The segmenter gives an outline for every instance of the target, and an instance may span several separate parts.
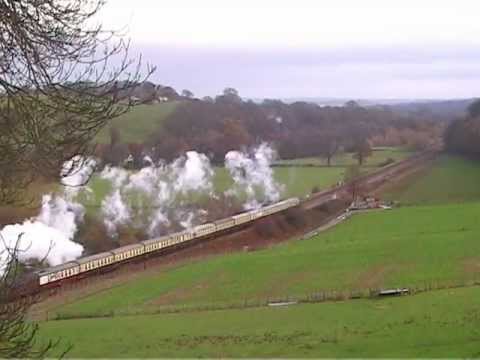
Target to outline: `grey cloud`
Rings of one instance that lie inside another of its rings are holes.
[[[480,75],[480,48],[461,46],[444,46],[363,48],[319,50],[299,49],[231,50],[199,48],[183,48],[143,46],[135,48],[149,61],[157,66],[157,72],[152,80],[160,83],[172,85],[179,89],[186,88],[192,89],[198,96],[218,94],[224,87],[231,86],[238,88],[242,95],[249,97],[288,97],[311,96],[360,97],[432,98],[437,97],[468,97],[478,94],[478,82]]]

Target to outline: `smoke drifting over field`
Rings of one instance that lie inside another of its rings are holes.
[[[252,209],[260,207],[262,202],[274,202],[279,200],[284,187],[276,182],[273,176],[273,172],[270,166],[276,156],[275,152],[268,144],[264,143],[252,150],[251,154],[237,151],[231,151],[225,155],[225,165],[234,181],[234,187],[226,192],[238,196],[246,196],[245,209]]]
[[[205,221],[208,211],[198,207],[198,200],[209,198],[218,199],[213,183],[214,171],[207,156],[190,150],[185,155],[168,164],[161,162],[155,164],[150,158],[146,158],[147,166],[135,172],[129,172],[123,168],[107,167],[101,172],[100,177],[111,182],[112,190],[102,202],[102,212],[105,225],[111,237],[117,235],[119,226],[129,226],[146,229],[149,236],[156,236],[163,233],[165,229],[173,224],[185,228],[189,228]],[[230,151],[225,158],[225,166],[233,181],[233,186],[224,193],[225,196],[244,200],[244,209],[252,209],[260,207],[262,203],[279,201],[283,187],[274,180],[270,164],[277,154],[270,146],[264,143],[248,152]]]
[[[67,186],[62,195],[55,195],[47,194],[42,197],[42,203],[40,212],[38,216],[27,220],[20,224],[6,225],[0,232],[2,242],[0,244],[0,272],[10,257],[14,250],[20,261],[27,262],[32,260],[43,261],[53,266],[76,259],[83,254],[83,246],[73,241],[78,229],[78,225],[83,222],[85,211],[84,206],[72,200],[81,191],[88,191],[89,189],[82,185],[86,183],[94,170],[95,162],[92,158],[84,160],[79,157],[66,163],[61,171],[62,178],[61,183]]]
[[[207,156],[191,150],[168,165],[163,160],[156,163],[146,155],[144,162],[146,166],[137,171],[130,171],[123,168],[106,166],[98,176],[110,183],[110,191],[102,201],[100,212],[101,218],[109,235],[115,237],[122,226],[145,230],[149,237],[154,237],[176,228],[190,228],[207,220],[208,212],[201,204],[205,201],[217,200],[221,197],[230,197],[242,201],[244,209],[258,208],[262,203],[279,201],[283,187],[274,180],[270,165],[276,153],[266,144],[262,144],[256,148],[246,152],[232,151],[225,156],[225,166],[233,181],[233,186],[222,194],[216,193],[214,187],[214,170]],[[80,192],[86,197],[94,195],[86,184],[94,172],[96,165],[95,160],[77,157],[64,164],[61,170],[61,183],[65,186],[61,194],[48,194],[43,196],[41,209],[39,215],[25,221],[21,224],[7,225],[0,232],[3,241],[0,245],[0,260],[4,262],[9,258],[8,249],[17,248],[19,257],[22,262],[45,260],[49,265],[55,265],[76,259],[82,255],[84,247],[74,241],[79,225],[84,222],[85,207],[76,200]]]
[[[184,227],[193,226],[195,218],[200,223],[205,213],[200,210],[191,208],[192,202],[202,196],[214,197],[212,180],[214,173],[209,160],[206,156],[190,150],[186,155],[179,158],[170,164],[160,162],[156,164],[152,161],[146,161],[149,165],[136,172],[128,172],[124,169],[119,168],[107,167],[101,172],[100,177],[111,182],[112,190],[102,202],[102,213],[104,217],[104,222],[110,235],[115,237],[119,225],[126,225],[145,228],[150,236],[156,236],[162,232],[162,228],[170,225],[174,221]]]

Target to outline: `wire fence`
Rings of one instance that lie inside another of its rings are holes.
[[[455,280],[431,280],[409,286],[390,287],[380,288],[369,288],[350,290],[322,290],[308,294],[298,295],[273,296],[260,299],[258,298],[253,298],[224,302],[185,304],[159,305],[139,305],[126,307],[119,309],[111,309],[107,311],[77,312],[69,312],[55,311],[45,316],[45,320],[61,320],[87,318],[108,318],[126,316],[149,315],[228,310],[239,310],[251,308],[292,306],[298,304],[307,304],[365,299],[380,299],[387,296],[410,296],[431,291],[477,286],[480,286],[480,279],[459,279]]]

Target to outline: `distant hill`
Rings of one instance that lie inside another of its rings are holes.
[[[453,119],[459,117],[463,117],[467,111],[467,107],[476,99],[472,98],[473,99],[467,99],[435,101],[428,101],[404,103],[389,105],[391,109],[398,112],[407,114],[427,112],[440,117]]]
[[[284,102],[288,104],[298,102],[308,102],[317,104],[320,106],[331,106],[333,107],[342,106],[349,101],[353,100],[361,106],[365,107],[379,105],[389,105],[414,102],[417,100],[411,99],[367,99],[345,98],[304,97],[293,97],[291,98],[286,98],[280,99]]]
[[[468,106],[476,99],[471,98],[469,99],[456,99],[452,100],[446,99],[445,100],[431,99],[353,99],[359,105],[365,107],[387,107],[394,111],[405,115],[425,112],[429,112],[434,115],[444,118],[451,118],[460,117],[464,115]],[[352,99],[348,98],[293,98],[281,99],[287,103],[293,103],[299,101],[311,102],[323,106],[342,106]]]

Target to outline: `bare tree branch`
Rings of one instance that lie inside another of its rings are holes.
[[[101,25],[90,25],[104,4],[104,0],[0,0],[0,95],[0,203],[9,203],[18,200],[19,179],[23,188],[38,176],[59,178],[59,170],[62,163],[76,155],[88,156],[93,150],[93,140],[100,130],[111,120],[130,110],[136,104],[130,96],[134,87],[148,78],[155,69],[147,65],[143,77],[141,57],[134,59],[129,57],[129,42],[114,32],[103,29]]]

